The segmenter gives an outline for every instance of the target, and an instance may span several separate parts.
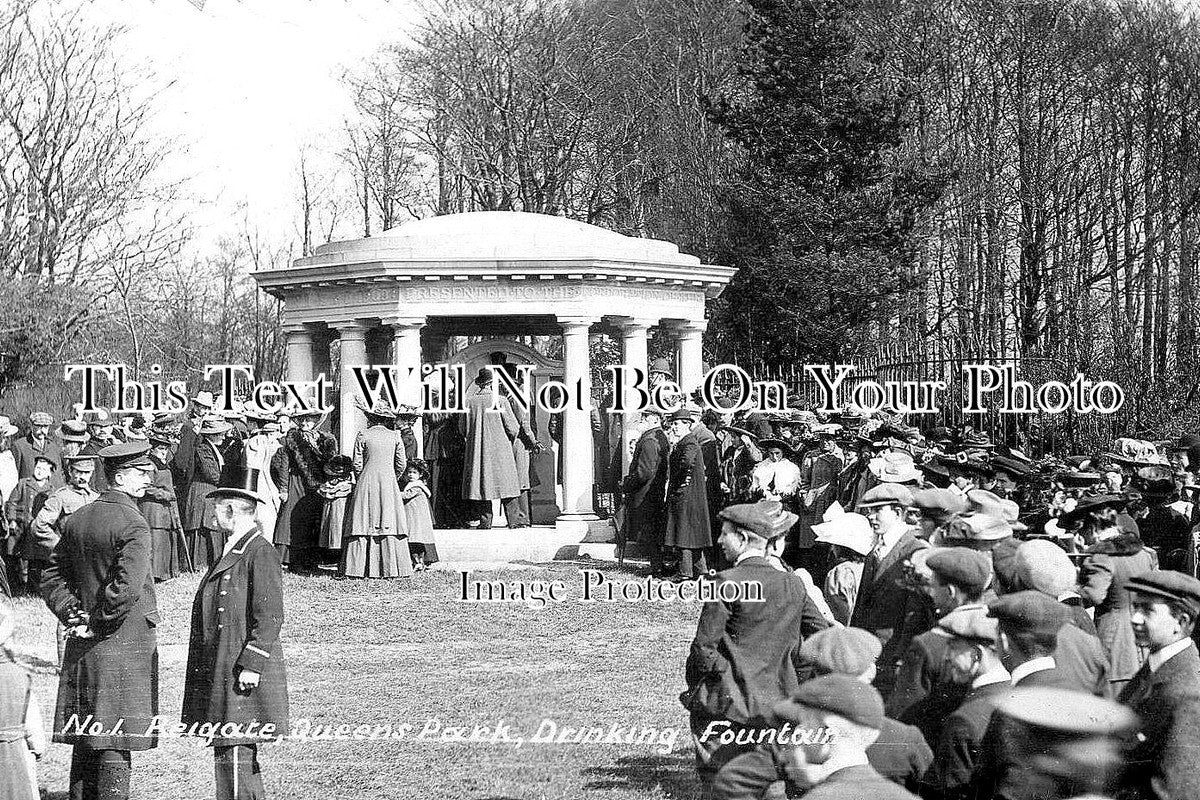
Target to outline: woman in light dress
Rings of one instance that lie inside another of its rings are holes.
[[[382,401],[364,410],[367,420],[367,429],[357,434],[353,448],[352,461],[357,480],[348,506],[340,574],[349,577],[371,577],[384,578],[409,577],[414,573],[407,540],[408,529],[400,483],[407,463],[404,445],[400,434],[390,426],[396,414]]]

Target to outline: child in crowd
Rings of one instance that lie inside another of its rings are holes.
[[[319,543],[320,548],[336,551],[341,550],[343,545],[343,529],[346,519],[345,511],[348,500],[354,486],[352,460],[349,456],[338,455],[329,459],[324,468],[325,481],[318,487],[318,494],[326,501],[323,509]]]
[[[32,690],[32,678],[26,667],[17,662],[12,640],[15,624],[15,613],[8,598],[0,597],[0,731],[7,731],[15,735],[0,737],[0,796],[8,800],[36,800],[39,796],[36,772],[36,762],[46,750],[46,740],[39,708]]]
[[[405,473],[406,483],[402,491],[408,528],[408,539],[414,570],[420,572],[438,560],[433,530],[433,524],[430,501],[431,493],[427,485],[428,475],[428,468],[423,460],[416,459],[408,463]]]

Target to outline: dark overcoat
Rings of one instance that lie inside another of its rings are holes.
[[[684,549],[700,549],[712,546],[705,466],[701,444],[693,430],[681,438],[671,450],[668,459],[668,481],[666,502],[667,512],[667,523],[664,538],[664,545]]]
[[[41,593],[53,613],[65,623],[76,609],[88,612],[95,639],[68,638],[62,663],[54,726],[54,742],[70,744],[82,743],[97,749],[144,750],[156,746],[158,737],[145,735],[158,708],[158,665],[155,630],[160,620],[152,579],[150,531],[133,498],[122,492],[111,489],[64,520],[59,541],[42,576]],[[95,736],[83,734],[71,724],[73,715],[81,721],[90,715],[106,734]]]
[[[338,452],[336,442],[328,433],[315,431],[315,440],[310,440],[298,428],[289,431],[272,459],[272,473],[277,485],[288,493],[279,514],[274,533],[274,544],[302,549],[317,546],[324,502],[317,490],[324,481],[324,464]]]
[[[187,514],[187,489],[192,479],[195,468],[194,452],[196,444],[199,438],[196,429],[190,421],[185,421],[181,427],[179,435],[179,442],[175,449],[170,465],[178,498],[179,508],[181,518]]]
[[[804,637],[823,629],[829,624],[808,596],[803,581],[795,574],[778,570],[764,558],[755,555],[714,576],[715,584],[757,581],[761,588],[762,602],[705,601],[685,667],[687,689],[679,699],[695,715],[711,719],[723,719],[751,727],[769,727],[777,722],[772,706],[790,696],[800,685],[797,670],[799,649]]]
[[[873,554],[867,557],[850,626],[864,628],[876,635],[884,646],[878,662],[878,673],[875,685],[887,699],[896,677],[896,670],[911,638],[907,641],[900,633],[908,616],[917,612],[922,599],[907,588],[903,581],[905,563],[915,551],[929,546],[910,530],[896,544],[880,562]],[[913,630],[913,636],[921,632]]]
[[[187,486],[186,501],[183,505],[182,521],[184,530],[192,531],[207,527],[210,520],[206,520],[210,507],[206,494],[218,487],[221,481],[222,467],[216,447],[201,436],[193,447],[193,457],[194,463],[191,479]]]
[[[274,724],[276,735],[286,734],[288,723],[288,700],[286,676],[280,633],[284,617],[281,561],[275,548],[256,529],[244,534],[214,565],[200,583],[192,608],[191,628],[181,721],[186,723],[235,723],[241,726]],[[260,673],[260,685],[246,693],[237,688],[238,674],[244,669]]]
[[[623,490],[627,496],[627,529],[641,536],[653,536],[654,540],[661,543],[665,521],[665,497],[667,477],[669,443],[664,432],[658,427],[644,431],[636,444],[628,475],[624,478]]]
[[[1200,657],[1194,644],[1167,660],[1152,674],[1145,664],[1124,687],[1118,699],[1138,714],[1141,724],[1138,736],[1130,739],[1126,756],[1127,770],[1123,783],[1126,788],[1120,798],[1200,798],[1200,765],[1196,756],[1200,751]],[[1155,792],[1153,785],[1161,786],[1161,794]]]

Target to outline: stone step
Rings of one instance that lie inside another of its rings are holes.
[[[456,563],[523,561],[537,563],[584,558],[607,561],[616,561],[616,547],[611,536],[596,535],[597,524],[593,523],[591,532],[584,538],[575,530],[563,530],[547,525],[537,525],[522,529],[494,528],[483,531],[475,529],[438,529],[434,531],[439,560]],[[589,540],[607,538],[609,541],[581,541],[581,537]],[[604,521],[598,525],[603,531]],[[633,545],[627,555],[632,555]]]

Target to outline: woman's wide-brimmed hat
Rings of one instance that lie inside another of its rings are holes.
[[[380,398],[369,407],[360,399],[356,401],[356,405],[368,416],[383,419],[395,419],[397,415],[396,410],[388,403],[384,399]]]
[[[758,441],[757,445],[760,450],[764,452],[774,448],[779,448],[786,455],[791,455],[793,451],[792,447],[787,443],[780,439],[774,438],[765,438]]]
[[[922,474],[909,453],[898,451],[888,451],[869,461],[868,466],[871,473],[882,482],[895,483],[905,483],[921,480]]]
[[[219,415],[210,415],[204,417],[201,422],[200,429],[196,432],[200,435],[214,435],[228,433],[232,428],[232,424]]]
[[[1128,498],[1122,495],[1112,494],[1104,494],[1081,497],[1074,508],[1062,514],[1059,519],[1061,526],[1065,528],[1073,528],[1086,519],[1088,513],[1107,508],[1119,510],[1124,508],[1128,502]]]
[[[1169,460],[1158,452],[1157,448],[1152,442],[1125,437],[1115,439],[1113,452],[1104,453],[1105,457],[1122,465],[1135,466],[1164,465],[1169,464]]]

